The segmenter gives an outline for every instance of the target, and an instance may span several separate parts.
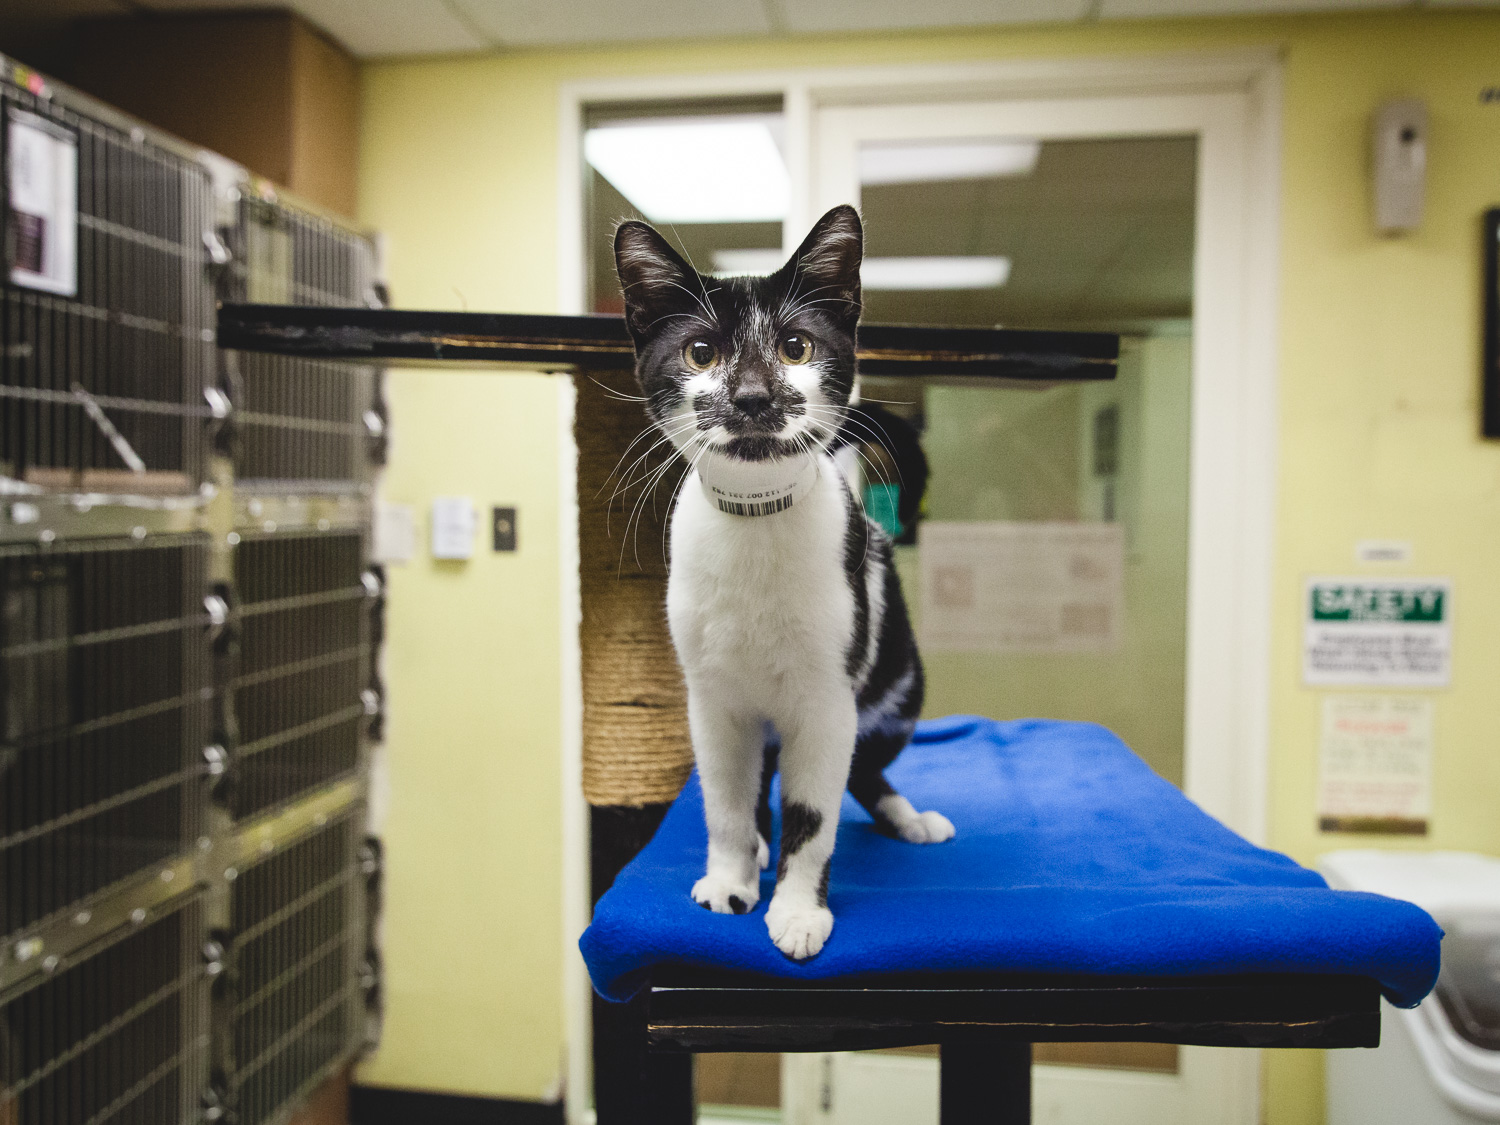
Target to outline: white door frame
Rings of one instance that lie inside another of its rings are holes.
[[[1196,134],[1200,141],[1195,263],[1193,420],[1184,789],[1198,804],[1255,843],[1265,839],[1269,703],[1269,646],[1276,466],[1275,399],[1281,135],[1281,66],[1275,50],[1203,53],[620,78],[565,84],[558,91],[558,309],[571,314],[586,311],[583,117],[586,106],[600,102],[769,94],[783,97],[792,202],[785,229],[793,246],[820,210],[819,176],[828,173],[819,139],[819,115],[854,106],[902,107],[925,102],[922,110],[886,110],[938,119],[937,104],[968,115],[976,104],[1028,100],[1072,135]],[[589,1089],[589,990],[575,943],[589,915],[587,820],[580,795],[581,707],[576,667],[564,669],[566,737],[562,762],[567,1089]],[[1258,1117],[1258,1051],[1227,1052],[1246,1122]],[[569,1125],[589,1120],[580,1097],[569,1098]],[[562,577],[577,606],[577,568]],[[564,661],[576,660],[576,635],[564,650]]]

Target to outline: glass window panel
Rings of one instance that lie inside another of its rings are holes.
[[[898,566],[918,630],[928,677],[927,714],[977,713],[1003,719],[1035,716],[1101,722],[1117,732],[1160,773],[1180,785],[1183,772],[1193,239],[1196,143],[1192,138],[1035,141],[981,139],[865,144],[859,153],[868,257],[881,263],[1004,260],[1004,277],[952,270],[946,279],[912,270],[910,287],[867,286],[864,317],[871,321],[1118,331],[1124,334],[1119,375],[1113,382],[1023,389],[865,378],[862,393],[920,426],[931,473],[922,516],[931,555],[924,589],[920,526],[914,544],[897,547]],[[972,617],[966,641],[938,628],[946,597],[992,607]],[[955,535],[973,538],[970,567],[943,545]]]

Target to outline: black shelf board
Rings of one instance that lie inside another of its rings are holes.
[[[1169,978],[957,973],[908,974],[823,981],[799,981],[679,967],[654,969],[636,999],[643,1004],[647,1036],[654,1049],[699,1051],[770,1050],[796,1051],[847,1050],[968,1041],[1024,1042],[1125,1041],[1236,1047],[1334,1048],[1378,1046],[1380,1030],[1379,985],[1370,978],[1349,975],[1267,974]]]
[[[225,304],[219,309],[218,342],[223,348],[323,359],[426,364],[458,361],[545,371],[619,370],[633,367],[633,350],[621,317],[610,315],[575,316],[237,304]],[[1004,382],[1041,383],[1108,380],[1114,378],[1120,338],[1112,333],[1034,331],[1015,329],[866,324],[859,327],[859,371],[868,376],[967,378]]]

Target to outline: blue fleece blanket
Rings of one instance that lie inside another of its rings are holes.
[[[1394,1004],[1411,1007],[1430,990],[1438,973],[1440,929],[1418,906],[1371,894],[1330,890],[1321,876],[1276,853],[1256,848],[1196,807],[1108,731],[1095,725],[1034,720],[1005,722],[963,716],[923,723],[887,776],[919,809],[936,808],[954,821],[956,839],[937,846],[916,846],[878,835],[866,814],[846,795],[832,864],[829,900],[836,924],[821,954],[799,964],[786,959],[769,941],[763,916],[773,888],[775,861],[762,878],[760,905],[748,915],[714,915],[691,902],[689,888],[702,873],[707,851],[701,789],[694,774],[649,845],[628,865],[600,901],[580,944],[596,988],[608,999],[627,999],[649,968],[668,963],[751,971],[787,978],[826,978],[883,972],[976,970],[1169,976],[1277,972],[1361,974],[1376,978]]]

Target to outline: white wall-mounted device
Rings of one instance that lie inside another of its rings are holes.
[[[431,519],[432,557],[441,560],[464,560],[472,557],[474,540],[478,524],[477,510],[472,499],[465,496],[438,496],[432,500]]]
[[[1409,233],[1420,225],[1423,213],[1429,134],[1429,118],[1425,103],[1417,99],[1403,98],[1386,101],[1377,109],[1373,118],[1373,191],[1375,224],[1381,234]]]

